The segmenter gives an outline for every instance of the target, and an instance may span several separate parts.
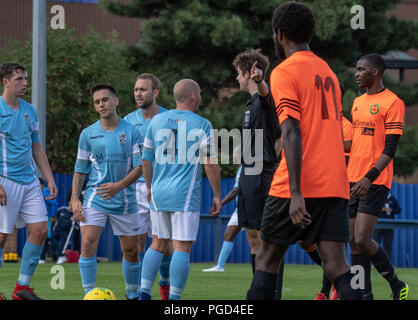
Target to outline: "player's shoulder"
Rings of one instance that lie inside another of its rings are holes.
[[[133,124],[127,120],[123,118],[120,119],[121,126],[126,127],[124,128],[134,129],[136,128],[134,124]]]
[[[30,103],[20,98],[19,99],[19,103],[21,108],[23,108],[25,112],[29,112],[33,114],[36,114],[36,108]]]
[[[165,119],[169,118],[169,117],[173,110],[169,110],[164,108],[164,110],[161,110],[162,107],[160,107],[160,109],[158,113],[153,116],[150,122],[150,125],[154,125],[158,123],[159,123]]]
[[[393,102],[398,101],[403,103],[403,100],[396,94],[392,91],[386,88],[384,94],[385,92],[385,94],[389,100],[393,103]]]
[[[162,113],[168,111],[168,109],[162,106],[159,106],[159,109],[157,114]]]
[[[83,135],[87,134],[88,135],[97,131],[100,130],[101,126],[100,124],[100,120],[97,120],[97,121],[86,127],[82,130],[81,134]]]
[[[123,119],[129,122],[131,122],[137,118],[138,114],[139,111],[140,113],[140,109],[136,109],[138,110],[135,110],[127,114]]]
[[[193,112],[189,112],[188,114],[189,118],[193,120],[194,127],[199,128],[212,128],[211,122],[209,120],[198,114]]]

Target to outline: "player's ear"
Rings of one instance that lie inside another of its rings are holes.
[[[380,70],[377,68],[373,68],[373,70],[372,71],[374,76],[378,76],[381,75]]]
[[[115,106],[117,107],[119,104],[119,98],[115,96]]]
[[[156,98],[157,97],[159,93],[159,89],[154,89],[153,96],[154,94],[154,98]]]

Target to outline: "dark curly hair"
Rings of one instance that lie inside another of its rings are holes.
[[[290,40],[296,43],[309,43],[314,33],[315,25],[315,20],[312,12],[309,7],[303,4],[295,2],[286,2],[275,9],[273,16],[272,23],[273,30],[276,34],[279,31]]]

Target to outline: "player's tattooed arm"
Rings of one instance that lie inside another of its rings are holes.
[[[84,222],[85,220],[83,216],[82,215],[82,205],[80,199],[80,194],[86,178],[86,175],[81,173],[75,172],[74,173],[72,186],[72,190],[71,199],[69,205],[69,210],[73,213],[75,222],[76,221],[80,221]]]

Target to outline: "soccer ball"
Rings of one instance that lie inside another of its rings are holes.
[[[96,287],[87,292],[83,299],[84,300],[117,300],[117,299],[114,293],[110,290],[106,288]]]

